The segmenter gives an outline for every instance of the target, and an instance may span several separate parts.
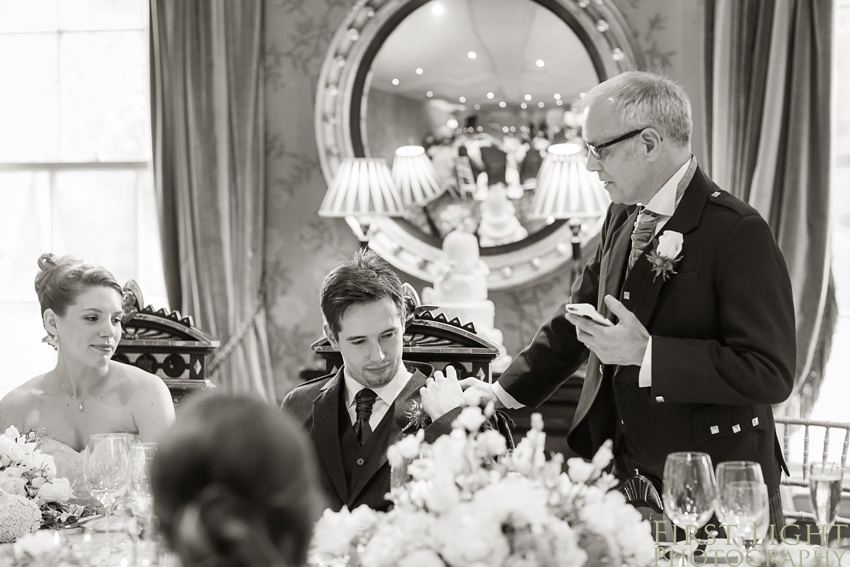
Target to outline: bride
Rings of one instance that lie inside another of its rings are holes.
[[[138,368],[111,360],[122,334],[122,290],[112,275],[103,268],[85,264],[73,257],[59,257],[44,253],[38,260],[40,270],[35,279],[35,287],[41,307],[43,323],[47,334],[46,341],[56,349],[58,357],[55,369],[31,379],[7,394],[0,402],[0,432],[13,425],[23,432],[36,431],[43,434],[42,450],[54,456],[58,476],[67,478],[81,488],[82,452],[90,435],[98,433],[124,433],[137,437],[142,442],[156,441],[174,420],[174,408],[168,388],[161,379]]]

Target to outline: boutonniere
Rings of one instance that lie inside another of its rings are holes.
[[[648,260],[652,265],[653,283],[660,274],[665,282],[671,275],[677,273],[674,269],[675,265],[680,262],[683,256],[681,253],[683,242],[683,234],[673,231],[664,231],[658,238],[658,242],[656,248],[646,256]]]
[[[421,429],[425,429],[431,423],[431,419],[425,411],[422,404],[416,400],[411,400],[409,407],[405,410],[405,414],[408,418],[408,422],[400,433],[405,434],[413,433]]]

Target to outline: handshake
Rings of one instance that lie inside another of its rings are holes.
[[[447,366],[445,372],[436,371],[433,376],[428,378],[424,387],[420,388],[420,394],[423,408],[433,422],[446,413],[458,407],[486,405],[492,400],[498,408],[501,405],[495,395],[491,384],[482,381],[475,378],[467,378],[459,381],[454,367]]]

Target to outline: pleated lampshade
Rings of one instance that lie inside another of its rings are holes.
[[[444,191],[433,165],[424,148],[420,146],[402,146],[396,150],[392,171],[392,176],[396,186],[399,190],[406,206],[415,205],[422,207],[440,196]]]
[[[604,214],[610,202],[608,195],[595,173],[589,172],[586,168],[580,146],[573,143],[563,143],[549,146],[547,155],[538,173],[536,190],[529,215],[530,218],[544,219],[548,218],[561,219],[567,218],[576,219],[598,217]]]
[[[404,204],[394,183],[386,161],[382,158],[345,158],[341,165],[321,204],[318,214],[324,217],[353,217],[357,218],[379,216],[397,217],[405,214]]]

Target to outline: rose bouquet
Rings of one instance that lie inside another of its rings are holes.
[[[454,424],[453,434],[440,437],[431,445],[424,443],[422,431],[404,438],[389,449],[388,456],[396,481],[391,492],[394,508],[388,513],[379,513],[362,506],[354,510],[326,511],[316,526],[311,552],[311,562],[316,565],[359,565],[371,567],[463,567],[480,565],[510,567],[566,567],[599,564],[641,566],[652,564],[655,556],[650,526],[614,487],[617,483],[611,475],[602,472],[612,458],[610,442],[603,446],[591,462],[570,458],[563,473],[564,458],[558,454],[547,460],[544,449],[545,435],[540,414],[533,415],[531,432],[509,453],[504,437],[494,429],[481,429],[494,410],[466,406]]]
[[[68,479],[56,477],[56,467],[52,456],[38,449],[40,437],[36,432],[21,434],[13,425],[0,435],[0,544],[12,541],[25,534],[33,532],[40,527],[53,527],[62,525],[69,520],[74,519],[83,512],[83,507],[68,503],[74,494]]]

